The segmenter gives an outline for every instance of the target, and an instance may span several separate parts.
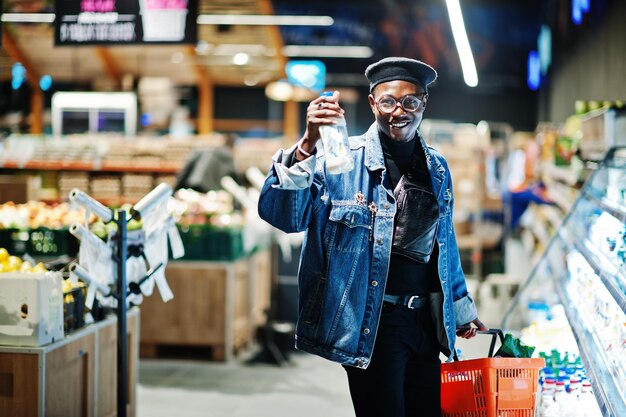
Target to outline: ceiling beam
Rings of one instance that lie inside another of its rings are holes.
[[[100,60],[109,78],[114,81],[118,88],[122,86],[123,80],[123,73],[117,61],[113,55],[108,48],[102,47],[97,47],[93,49],[95,53]]]
[[[2,44],[8,56],[16,63],[18,62],[22,64],[26,71],[26,80],[30,86],[32,91],[31,96],[30,133],[35,134],[39,134],[43,133],[43,121],[44,95],[39,85],[41,75],[26,54],[22,50],[11,33],[7,29],[5,25],[2,29]]]
[[[197,132],[202,135],[212,133],[214,129],[214,86],[211,78],[206,68],[199,63],[193,46],[187,46],[184,51],[191,60],[191,64],[196,77],[198,92],[198,104],[197,127]]]
[[[27,75],[26,80],[32,88],[34,90],[39,88],[39,82],[41,75],[27,55],[24,52],[17,43],[15,39],[8,29],[7,29],[5,24],[2,29],[3,41],[2,45],[9,57],[16,63],[18,62],[22,64],[26,70]]]
[[[278,26],[272,25],[274,26],[267,26],[267,29],[269,32],[270,41],[272,45],[276,52],[276,57],[280,64],[280,70],[279,70],[281,78],[284,78],[286,76],[285,71],[287,60],[282,51],[284,45],[280,31]],[[274,10],[270,0],[258,0],[260,9],[262,14],[269,15],[274,15]]]

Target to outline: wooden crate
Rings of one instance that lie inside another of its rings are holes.
[[[267,251],[262,251],[250,257],[228,262],[184,261],[168,263],[166,274],[175,298],[166,304],[157,296],[146,298],[142,304],[141,327],[141,357],[152,357],[157,355],[157,346],[174,346],[211,347],[211,359],[221,361],[231,359],[237,351],[251,342],[255,330],[263,321],[258,312],[267,308],[269,301],[269,256]]]
[[[116,391],[117,387],[116,370],[116,319],[112,317],[99,323],[85,327],[69,335],[61,341],[42,347],[0,347],[0,416],[41,417],[45,416],[80,417],[111,417],[116,415]],[[135,417],[136,403],[135,393],[138,345],[137,341],[139,318],[138,309],[133,309],[129,314],[128,324],[129,342],[129,401],[128,416]]]
[[[250,316],[250,320],[252,324],[252,331],[266,323],[267,319],[267,311],[269,307],[271,285],[271,257],[269,251],[263,251],[256,253],[250,257],[249,263],[250,273],[249,296],[251,301]]]

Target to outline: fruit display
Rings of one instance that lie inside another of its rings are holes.
[[[113,221],[105,223],[99,218],[91,224],[90,228],[91,232],[103,240],[107,239],[109,235],[113,235],[117,230],[117,223]],[[127,222],[127,231],[131,231],[140,230],[143,226],[143,220],[137,220],[133,218]],[[120,208],[126,212],[126,217],[127,219],[131,218],[130,212],[133,206],[130,204],[123,204]],[[118,220],[117,219],[117,210],[114,213],[114,220]]]
[[[21,258],[17,256],[11,255],[6,248],[0,248],[0,273],[5,272],[41,273],[48,271],[42,262],[32,265],[29,261],[25,261]]]
[[[221,190],[202,193],[189,189],[180,189],[175,193],[174,198],[170,199],[168,208],[179,226],[204,225],[220,227],[242,226],[245,220],[240,211],[236,210],[232,195],[225,191]]]
[[[34,229],[42,227],[53,229],[57,229],[68,227],[73,223],[85,221],[85,213],[83,209],[76,209],[72,207],[67,203],[63,203],[50,205],[43,202],[33,201],[29,201],[28,203],[20,204],[9,202],[0,205],[0,229]],[[95,216],[91,215],[90,222],[95,220]]]

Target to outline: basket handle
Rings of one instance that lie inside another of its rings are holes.
[[[504,336],[502,330],[498,328],[492,328],[486,331],[477,331],[477,334],[488,334],[492,336],[492,338],[489,350],[488,357],[493,357],[494,351],[495,350],[496,336],[498,336],[502,344],[504,341]]]
[[[488,357],[492,358],[495,350],[496,336],[500,338],[500,342],[503,343],[504,341],[504,336],[502,330],[497,328],[492,328],[485,331],[480,331],[480,330],[475,333],[480,334],[484,334],[491,335],[492,338],[489,350]],[[457,354],[455,349],[453,356],[454,361],[459,361]]]

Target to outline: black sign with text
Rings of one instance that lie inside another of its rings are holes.
[[[197,43],[197,10],[198,0],[56,0],[55,45],[124,44],[151,43]]]

